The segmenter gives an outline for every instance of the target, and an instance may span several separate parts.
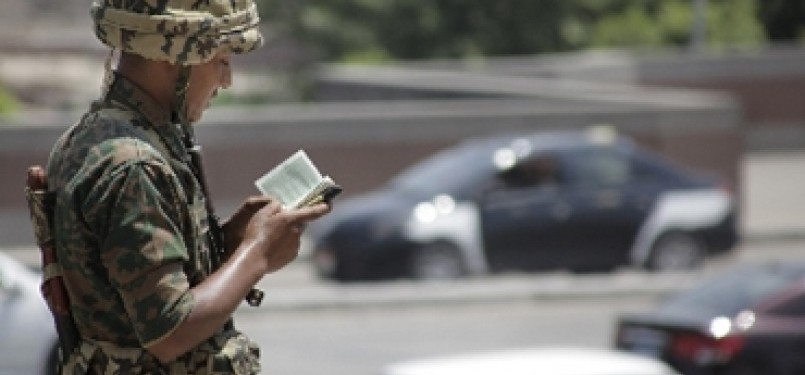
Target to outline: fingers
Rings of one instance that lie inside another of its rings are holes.
[[[262,195],[253,195],[246,198],[245,205],[250,206],[259,205],[261,206],[272,202],[273,201],[277,201],[277,200],[270,196]]]
[[[292,210],[287,211],[287,215],[291,221],[299,223],[305,223],[316,219],[330,212],[331,208],[330,204],[324,203],[320,203],[315,205],[303,207],[298,209]]]
[[[272,201],[260,209],[258,215],[262,217],[262,225],[273,228],[281,233],[285,231],[298,236],[304,229],[307,223],[324,215],[330,211],[330,206],[324,203],[298,209],[288,210],[283,209],[280,203],[276,201]]]
[[[331,211],[329,204],[324,203],[298,209],[285,210],[277,200],[249,199],[250,204],[263,205],[255,214],[250,221],[246,236],[249,243],[258,245],[254,249],[260,249],[268,263],[269,273],[279,269],[297,257],[300,244],[300,237],[307,223],[324,215]]]
[[[241,212],[252,214],[263,207],[277,201],[271,197],[267,196],[249,196],[242,205]]]

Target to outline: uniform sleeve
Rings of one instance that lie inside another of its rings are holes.
[[[147,347],[168,335],[187,317],[194,306],[188,280],[182,265],[188,260],[188,253],[182,238],[181,223],[185,214],[177,197],[178,180],[165,162],[155,159],[136,157],[129,160],[116,163],[99,179],[84,203],[85,207],[101,207],[103,211],[95,210],[93,217],[99,234],[100,259],[107,272],[111,284],[118,292],[134,331],[143,346]]]

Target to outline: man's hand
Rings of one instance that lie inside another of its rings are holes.
[[[191,289],[194,305],[190,315],[170,334],[146,348],[163,363],[168,363],[209,337],[227,321],[251,288],[266,274],[280,269],[296,258],[299,248],[300,238],[304,225],[330,211],[330,206],[325,203],[294,210],[283,210],[279,202],[265,197],[253,197],[246,200],[239,210],[223,225],[228,246],[234,246],[228,260],[200,284]]]
[[[269,266],[269,273],[277,270],[296,258],[299,249],[301,233],[307,223],[329,212],[331,207],[327,204],[320,204],[293,210],[283,210],[278,201],[266,196],[250,196],[222,226],[224,234],[224,246],[228,256],[243,244],[254,245],[261,249]]]
[[[259,251],[262,255],[268,272],[273,272],[285,266],[298,255],[301,234],[307,223],[324,215],[330,211],[330,204],[323,203],[312,206],[288,210],[283,210],[278,201],[271,201],[254,213],[243,232],[242,242],[239,247],[253,251]]]
[[[226,221],[222,224],[222,228],[224,240],[224,246],[227,257],[239,246],[243,239],[244,233],[249,222],[256,212],[268,204],[272,202],[273,198],[265,196],[249,196],[242,204],[234,214]]]

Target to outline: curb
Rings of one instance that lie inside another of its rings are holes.
[[[631,297],[642,296],[659,296],[692,286],[707,275],[702,270],[696,271],[658,274],[639,271],[626,270],[613,273],[603,274],[578,275],[564,272],[504,275],[488,278],[484,277],[454,281],[395,281],[379,283],[345,284],[328,283],[319,285],[293,287],[262,285],[267,297],[259,308],[253,308],[245,304],[237,311],[245,313],[272,311],[322,310],[331,309],[392,308],[403,307],[507,302],[519,300],[528,301]]]
[[[758,244],[778,242],[800,241],[805,240],[805,227],[803,228],[795,229],[757,232],[745,235],[742,241],[745,244]]]

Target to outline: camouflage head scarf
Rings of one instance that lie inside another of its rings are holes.
[[[133,53],[152,60],[165,61],[180,65],[194,65],[203,63],[208,61],[219,52],[226,51],[237,54],[251,51],[260,46],[263,38],[258,28],[259,19],[256,6],[252,0],[94,0],[91,6],[91,13],[95,26],[95,34],[105,44],[121,51]]]

